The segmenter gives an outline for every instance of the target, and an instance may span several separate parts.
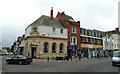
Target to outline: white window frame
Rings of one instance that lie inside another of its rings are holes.
[[[56,28],[52,28],[52,33],[55,33],[56,32]]]
[[[76,33],[76,29],[77,30],[75,27],[72,27],[72,33]]]
[[[72,45],[76,44],[74,45],[77,45],[77,37],[75,36],[71,36],[70,39],[70,44]],[[76,39],[74,44],[74,37]]]

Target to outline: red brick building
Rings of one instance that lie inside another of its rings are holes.
[[[63,12],[61,14],[59,11],[56,17],[57,18],[59,18],[63,24],[67,27],[68,31],[68,50],[71,49],[71,50],[75,50],[75,51],[80,49],[80,21],[75,21],[71,16],[67,15]]]

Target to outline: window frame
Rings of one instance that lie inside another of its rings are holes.
[[[74,27],[72,27],[72,33],[76,33],[77,29]]]

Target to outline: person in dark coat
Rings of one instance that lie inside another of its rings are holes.
[[[78,53],[79,60],[81,60],[81,53]]]

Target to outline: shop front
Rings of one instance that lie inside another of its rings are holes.
[[[86,44],[81,44],[81,49],[80,49],[83,57],[89,57],[87,58],[93,57],[97,57],[98,56],[102,57],[103,55],[102,45],[98,45]]]

